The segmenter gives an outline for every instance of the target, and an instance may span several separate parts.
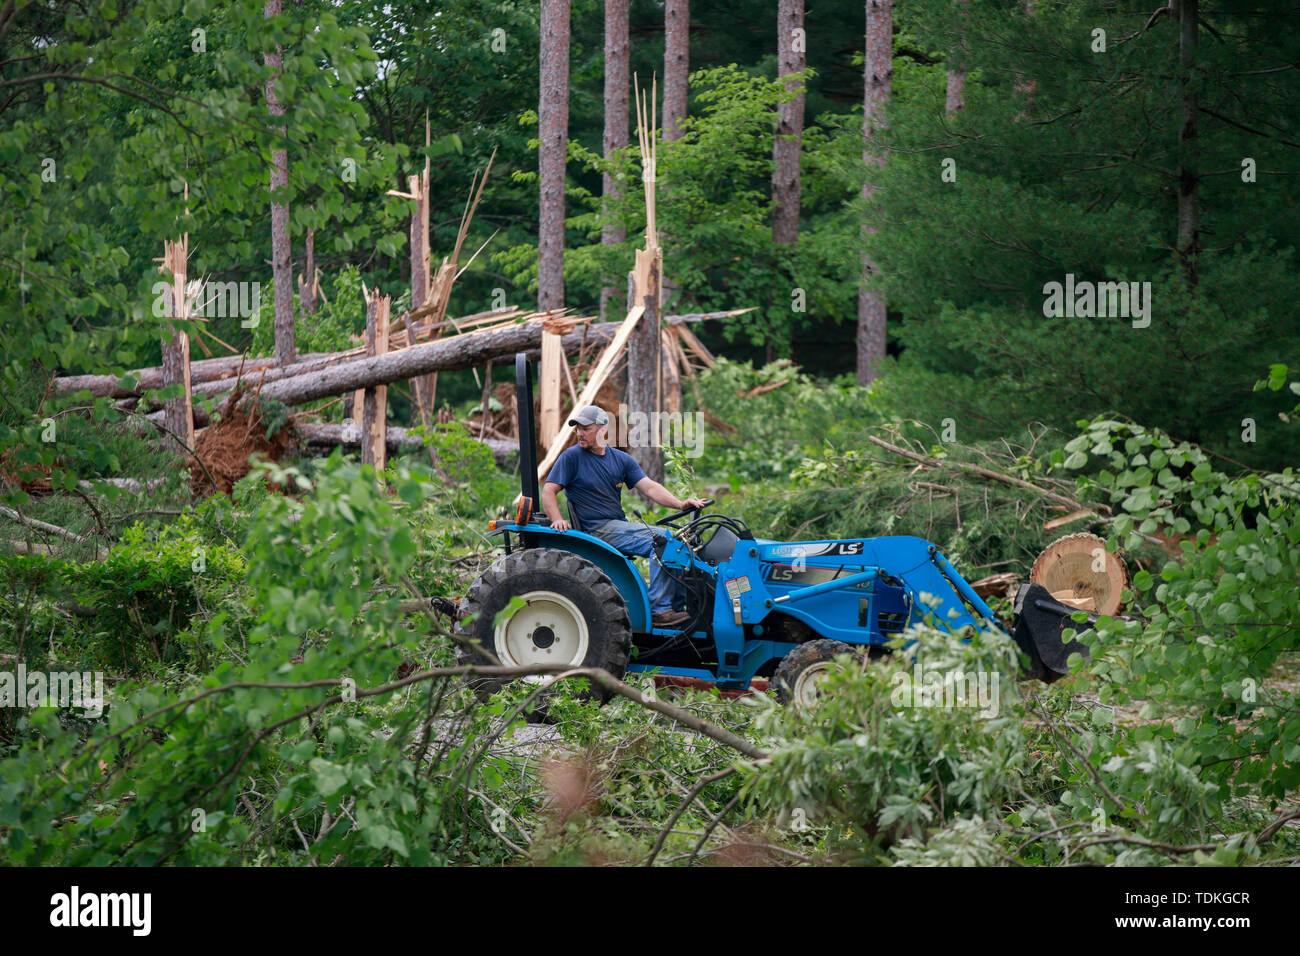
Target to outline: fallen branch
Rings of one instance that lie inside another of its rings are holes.
[[[951,467],[970,472],[992,480],[1033,492],[1073,510],[1082,510],[1086,508],[1084,504],[1074,499],[1042,488],[1032,483],[1008,474],[973,464],[954,460],[942,460],[919,454],[868,434],[867,439],[878,446],[904,458],[932,468]]]
[[[1291,809],[1283,812],[1261,832],[1257,840],[1258,843],[1268,842],[1285,824],[1294,819],[1300,818],[1300,809]]]
[[[87,536],[77,534],[55,525],[25,516],[14,510],[5,506],[0,506],[0,514],[37,531],[57,536],[78,544],[93,544],[92,539]],[[100,546],[96,548],[97,559],[101,560],[108,555],[108,549]]]
[[[735,768],[730,766],[701,779],[679,805],[664,827],[660,831],[643,865],[647,867],[652,866],[656,857],[661,850],[668,835],[673,829],[679,819],[688,807],[692,805],[703,789],[711,783],[724,778],[735,772]],[[695,851],[699,850],[698,844]]]
[[[472,675],[511,678],[552,675],[583,677],[596,682],[606,689],[667,717],[714,740],[755,759],[765,759],[769,754],[730,731],[706,721],[683,709],[644,694],[600,668],[573,668],[562,665],[539,665],[528,667],[516,667],[492,665],[459,665],[426,670],[371,688],[357,688],[348,695],[350,700],[387,694],[407,686],[435,678]],[[189,707],[213,695],[237,689],[297,690],[344,685],[348,678],[328,678],[298,683],[254,682],[234,682],[207,689],[195,695],[158,708],[124,728],[94,742],[100,747],[172,710]],[[338,693],[313,706],[311,710],[343,702],[343,695]],[[300,714],[276,723],[283,724],[304,715]]]
[[[6,506],[0,506],[0,514],[36,530],[55,535],[77,543],[86,543],[90,540],[85,536],[69,531],[61,527],[36,519],[25,516]]]

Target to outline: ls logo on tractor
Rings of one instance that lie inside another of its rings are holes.
[[[793,557],[797,559],[817,556],[858,555],[863,553],[863,541],[834,541],[832,542],[817,542],[794,545],[771,545],[764,548],[763,558],[767,560],[778,557]]]

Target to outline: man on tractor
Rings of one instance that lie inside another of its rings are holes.
[[[634,488],[654,503],[678,510],[703,508],[707,502],[701,498],[678,499],[661,484],[647,476],[631,455],[607,445],[608,414],[598,406],[588,405],[567,423],[575,428],[577,443],[561,453],[548,475],[541,496],[543,508],[554,530],[567,531],[573,526],[561,516],[556,493],[564,488],[576,529],[602,539],[625,555],[648,557],[650,565],[649,595],[653,626],[676,627],[688,621],[688,614],[677,606],[684,601],[681,585],[664,569],[654,549],[655,538],[664,536],[664,531],[628,521],[621,505],[621,487]]]

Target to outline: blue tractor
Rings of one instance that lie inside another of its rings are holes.
[[[522,490],[514,520],[493,521],[490,533],[503,538],[504,554],[476,579],[460,607],[462,646],[487,648],[503,665],[560,664],[603,668],[620,679],[627,673],[647,672],[704,679],[723,689],[746,689],[755,676],[766,676],[779,701],[812,702],[819,674],[837,654],[880,655],[903,630],[924,619],[954,631],[966,625],[1005,630],[987,605],[933,543],[910,536],[784,542],[757,537],[739,518],[699,511],[679,511],[655,522],[666,530],[658,558],[685,588],[688,623],[671,629],[652,626],[647,586],[633,562],[602,540],[579,530],[555,531],[539,507],[531,365],[521,353],[516,360]],[[1077,642],[1062,643],[1061,631],[1077,610],[1055,602],[1039,585],[1026,585],[1017,596],[1013,635],[1028,658],[1027,675],[1050,681],[1065,672],[1068,653],[1087,649]],[[500,687],[498,679],[477,677],[472,682],[483,697]],[[501,615],[515,597],[523,602],[512,614]]]

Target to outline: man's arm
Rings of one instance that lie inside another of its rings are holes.
[[[704,508],[706,499],[692,497],[684,500],[679,499],[665,488],[662,484],[646,476],[635,484],[635,489],[653,502],[677,510]]]
[[[558,502],[557,493],[564,486],[547,480],[544,485],[541,496],[543,508],[550,521],[553,530],[562,531],[570,530],[571,525],[561,517]]]

